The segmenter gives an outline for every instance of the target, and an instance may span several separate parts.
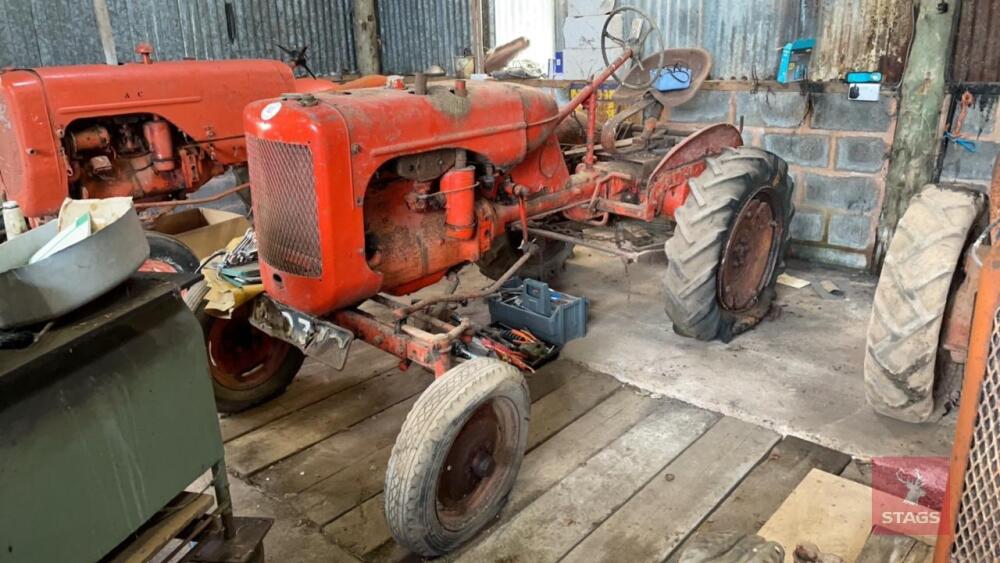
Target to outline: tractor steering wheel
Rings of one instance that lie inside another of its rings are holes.
[[[664,59],[664,45],[663,38],[654,22],[647,14],[640,10],[629,6],[624,6],[616,9],[611,12],[604,23],[601,36],[601,53],[606,66],[612,66],[608,54],[607,39],[624,49],[629,49],[633,50],[632,64],[624,75],[627,79],[638,66],[639,77],[649,77],[643,81],[627,82],[615,71],[613,75],[620,85],[631,89],[642,90],[651,86],[657,77],[649,71],[662,68]],[[616,36],[608,32],[608,27],[615,17],[626,12],[634,12],[634,17],[630,31],[624,38]],[[650,33],[654,34],[654,39],[658,46],[659,57],[654,68],[647,68],[643,66],[643,47]]]

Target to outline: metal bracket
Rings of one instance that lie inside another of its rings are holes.
[[[295,310],[276,302],[265,295],[261,295],[255,301],[250,323],[255,327],[268,335],[293,344],[309,356],[337,370],[343,369],[349,353],[350,346],[354,339],[354,333],[333,323]]]

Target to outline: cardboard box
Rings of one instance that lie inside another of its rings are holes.
[[[249,221],[240,214],[209,208],[195,208],[167,214],[158,218],[154,225],[153,230],[173,236],[190,247],[197,257],[201,260],[218,250],[225,247],[232,239],[242,236],[250,226]]]

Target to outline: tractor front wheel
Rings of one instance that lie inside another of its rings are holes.
[[[204,299],[208,290],[207,282],[201,281],[193,286],[185,296],[185,302],[195,314],[202,328],[205,341],[217,410],[223,413],[235,413],[264,402],[284,392],[298,372],[304,360],[304,354],[293,345],[263,333],[250,324],[249,317],[252,306],[248,303],[234,310],[228,319],[214,317],[206,312]]]
[[[496,359],[476,358],[451,369],[431,384],[418,399],[406,418],[392,451],[385,479],[385,514],[391,533],[399,544],[422,556],[435,557],[452,551],[467,541],[495,518],[513,486],[526,449],[530,403],[528,388],[521,373],[512,366]]]
[[[664,281],[666,310],[677,334],[702,340],[720,339],[726,341],[757,324],[767,313],[775,296],[775,281],[784,268],[783,258],[789,241],[789,229],[794,210],[792,202],[793,183],[788,176],[786,163],[774,154],[755,148],[741,147],[707,159],[707,168],[701,175],[689,182],[690,194],[675,214],[676,226],[674,236],[666,242],[665,249],[669,263]]]

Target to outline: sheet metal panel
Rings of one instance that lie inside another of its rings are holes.
[[[468,52],[471,48],[471,20],[469,0],[378,0],[378,11],[381,41],[381,58],[383,73],[408,74],[423,70],[432,65],[439,65],[450,73],[454,72],[454,57]]]
[[[325,74],[356,69],[349,0],[107,0],[119,61],[135,61],[134,47],[141,41],[152,42],[158,59],[283,58],[278,43],[293,49],[308,45],[308,62],[314,73]],[[23,67],[95,63],[104,63],[92,0],[4,0],[0,5],[0,65],[10,64]]]
[[[913,3],[909,0],[838,0],[822,2],[820,18],[820,28],[817,33],[817,48],[811,61],[810,76],[813,80],[824,81],[841,79],[848,71],[879,71],[884,74],[886,83],[895,84],[900,80],[913,29]]]
[[[961,3],[958,27],[953,56],[952,69],[952,80],[957,83],[980,82],[1000,82],[1000,3],[990,0],[965,0]]]
[[[776,78],[781,46],[795,38],[812,35],[816,28],[817,0],[618,0],[617,6],[632,6],[645,12],[656,22],[663,34],[666,47],[703,47],[713,55],[714,64],[711,79],[772,79]],[[558,50],[564,47],[562,28],[567,16],[566,2],[571,0],[562,0],[557,3],[556,45]]]

